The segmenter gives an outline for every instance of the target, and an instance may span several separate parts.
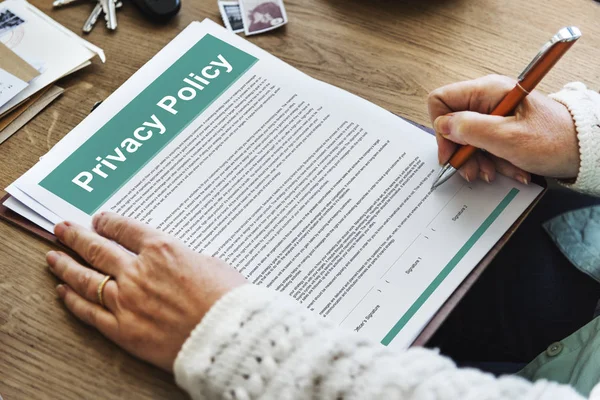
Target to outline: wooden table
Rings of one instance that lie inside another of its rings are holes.
[[[558,90],[565,82],[580,80],[597,89],[600,85],[600,4],[590,0],[404,0],[285,0],[290,22],[285,29],[249,40],[308,74],[355,93],[396,113],[422,123],[429,123],[425,101],[429,91],[444,84],[492,73],[516,76],[553,32],[563,25],[574,24],[583,30],[584,36],[540,86],[546,92]],[[50,248],[48,244],[4,223],[0,224],[0,394],[6,399],[179,399],[187,396],[175,386],[172,376],[131,357],[68,314],[56,297],[54,289],[57,282],[47,270],[43,256]],[[0,147],[0,187],[5,187],[26,171],[61,138],[82,120],[96,101],[104,99],[192,21],[209,17],[220,22],[216,0],[183,0],[183,7],[178,17],[165,26],[155,26],[143,19],[133,5],[127,3],[119,13],[119,27],[116,33],[108,33],[100,23],[87,39],[105,50],[108,60],[104,65],[98,62],[60,82],[67,90],[57,101]],[[33,4],[73,31],[79,32],[93,4],[83,4],[60,10],[52,10],[50,0],[32,0]]]

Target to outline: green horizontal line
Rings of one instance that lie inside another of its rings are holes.
[[[384,345],[388,346],[401,330],[422,306],[441,283],[450,273],[492,224],[519,192],[520,191],[514,187],[504,198],[449,262],[407,311],[380,342]]]

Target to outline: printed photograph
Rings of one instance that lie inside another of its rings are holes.
[[[249,19],[250,23],[249,30],[251,32],[261,31],[273,27],[280,25],[284,23],[284,18],[283,11],[277,3],[273,2],[262,2],[249,11]]]
[[[0,12],[0,36],[25,22],[24,20],[16,15],[12,12],[7,9]]]
[[[241,31],[244,29],[242,17],[239,5],[223,5],[224,9],[231,28],[234,32]]]

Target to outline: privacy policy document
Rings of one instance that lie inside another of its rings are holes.
[[[435,137],[374,104],[308,76],[206,19],[203,23],[193,23],[83,121],[8,190],[16,199],[53,224],[66,219],[90,226],[94,213],[110,210],[136,219],[177,237],[194,250],[223,258],[252,282],[285,293],[321,317],[330,319],[345,329],[365,334],[390,347],[405,348],[410,344],[453,291],[541,192],[539,185],[526,186],[502,177],[492,184],[465,182],[457,176],[432,192],[431,183],[439,167]]]

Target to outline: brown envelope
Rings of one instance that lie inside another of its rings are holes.
[[[0,120],[0,144],[2,143],[15,133],[38,114],[61,94],[65,91],[61,88],[55,85],[50,85],[35,94]]]
[[[0,133],[3,130],[22,114],[34,104],[37,100],[43,96],[45,92],[49,89],[51,85],[50,85],[42,89],[20,104],[16,106],[12,109],[0,117]]]
[[[4,44],[0,42],[0,68],[4,70],[25,82],[29,82],[40,74],[37,70],[21,58]]]

